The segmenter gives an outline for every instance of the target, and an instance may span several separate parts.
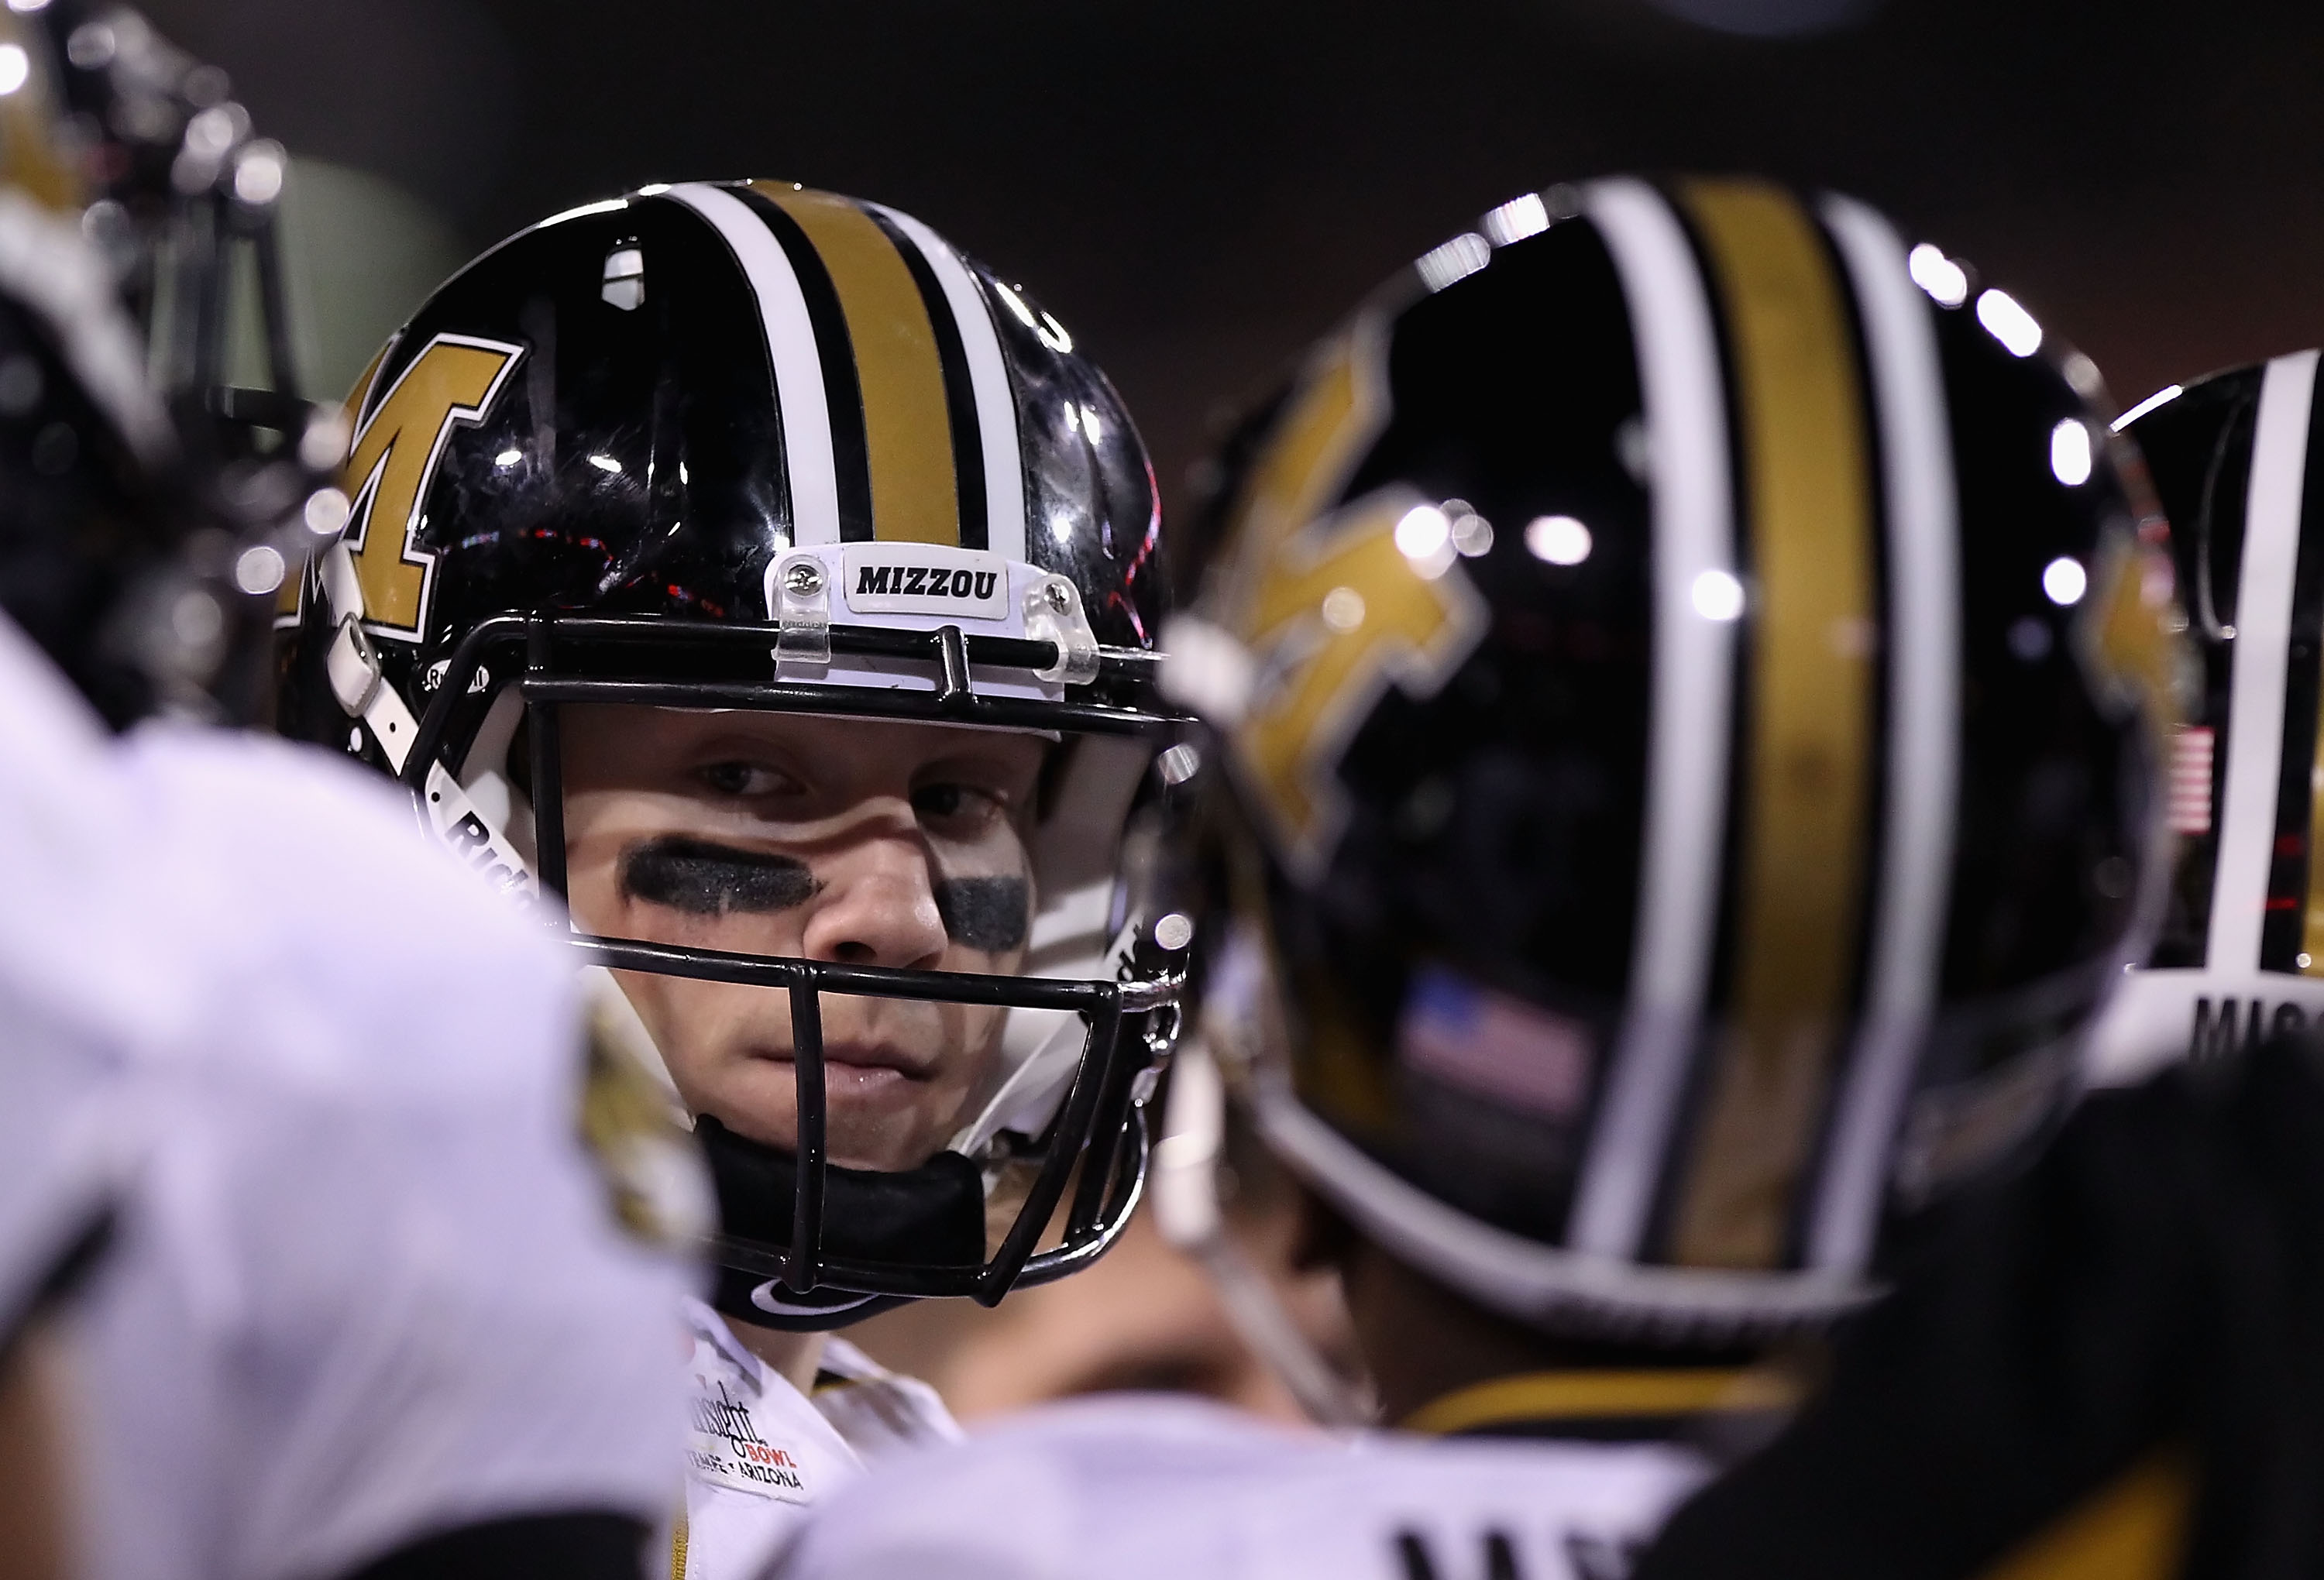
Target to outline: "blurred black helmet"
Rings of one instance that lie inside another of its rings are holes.
[[[2022,1148],[2070,1098],[2086,1023],[2149,937],[2164,868],[2160,755],[2180,661],[2164,531],[2096,408],[2097,377],[2014,300],[1858,203],[1747,181],[1613,179],[1517,199],[1417,262],[1321,343],[1226,483],[1226,523],[1195,609],[1167,633],[1167,689],[1216,726],[1227,774],[1193,852],[1211,875],[1203,1022],[1244,1080],[1270,1142],[1385,1249],[1491,1309],[1568,1332],[1721,1343],[1831,1317],[1871,1291],[1884,1225]]]
[[[402,777],[437,831],[561,927],[567,873],[559,710],[590,703],[952,723],[1051,739],[1026,874],[1033,897],[1022,975],[917,971],[597,938],[581,944],[602,965],[788,990],[801,1050],[831,993],[1006,1006],[1004,1079],[926,1167],[870,1180],[823,1155],[820,1072],[798,1057],[799,1148],[768,1148],[704,1125],[725,1210],[721,1305],[756,1322],[821,1327],[856,1318],[873,1296],[1001,1293],[1074,1268],[1111,1240],[1135,1199],[1145,1155],[1140,1107],[1175,1024],[1175,968],[1127,879],[1125,830],[1178,721],[1157,698],[1154,636],[1166,606],[1157,500],[1145,452],[1114,390],[1053,316],[904,214],[781,182],[661,186],[561,215],[500,244],[441,288],[385,348],[355,390],[348,528],[281,611],[281,721],[287,733],[337,745]]]
[[[2101,1079],[2129,1079],[2170,1059],[2216,1057],[2303,1027],[2324,1015],[2324,871],[2314,857],[2321,825],[2319,655],[2324,652],[2324,506],[2315,502],[2324,471],[2313,465],[2317,352],[2309,349],[2169,388],[2135,407],[2118,425],[2137,442],[2173,527],[2172,544],[2200,680],[2172,758],[2169,817],[2180,841],[2167,908],[2151,954],[2109,1010],[2098,1033],[2093,1067]]]
[[[316,516],[336,521],[327,477],[342,434],[334,415],[310,413],[290,383],[288,338],[272,253],[272,212],[282,170],[280,149],[250,137],[248,117],[225,98],[225,78],[171,48],[132,12],[55,1],[31,18],[0,14],[0,606],[37,641],[110,721],[120,725],[155,711],[252,721],[263,708],[268,611],[276,588],[306,549],[309,499],[327,490]],[[279,352],[275,390],[230,392],[219,376],[233,268],[244,257],[263,282],[260,333]]]

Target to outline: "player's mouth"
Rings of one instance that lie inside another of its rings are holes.
[[[877,1100],[927,1080],[933,1073],[932,1061],[917,1058],[891,1045],[828,1043],[823,1051],[826,1101],[836,1103],[855,1099]],[[763,1051],[756,1056],[788,1066],[795,1062],[790,1048]]]

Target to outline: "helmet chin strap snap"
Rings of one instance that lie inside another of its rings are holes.
[[[334,543],[319,560],[320,583],[335,630],[325,661],[326,675],[333,695],[350,720],[357,721],[386,759],[392,772],[401,775],[418,731],[417,720],[397,689],[384,680],[383,663],[361,625],[364,615],[364,595],[349,547],[343,540]]]

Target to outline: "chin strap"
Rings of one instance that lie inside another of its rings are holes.
[[[417,721],[402,697],[384,678],[382,663],[362,627],[364,599],[350,550],[343,538],[324,553],[318,565],[324,602],[337,631],[326,656],[326,673],[331,691],[344,712],[367,731],[393,772],[401,776],[417,732]]]
[[[364,605],[360,582],[347,545],[341,539],[321,556],[319,568],[324,603],[337,630],[326,657],[326,675],[335,700],[377,749],[392,772],[401,778],[418,733],[418,721],[404,698],[385,677],[383,665],[362,625]],[[506,895],[538,905],[541,892],[530,862],[520,852],[498,821],[487,816],[440,761],[429,763],[420,804],[427,827],[454,854]]]
[[[1166,1241],[1203,1265],[1238,1334],[1285,1384],[1311,1419],[1325,1428],[1353,1429],[1371,1424],[1378,1413],[1364,1390],[1342,1375],[1292,1319],[1267,1273],[1250,1261],[1228,1230],[1220,1204],[1217,1174],[1224,1141],[1227,1098],[1220,1070],[1203,1038],[1194,1035],[1182,1042],[1175,1056],[1162,1138],[1154,1149],[1151,1195],[1157,1227]]]

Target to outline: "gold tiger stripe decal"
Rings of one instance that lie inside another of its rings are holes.
[[[1345,481],[1388,418],[1384,346],[1375,326],[1361,320],[1312,366],[1268,442],[1238,510],[1237,555],[1219,569],[1222,623],[1271,679],[1232,734],[1239,763],[1278,851],[1295,869],[1313,872],[1327,858],[1346,815],[1335,772],[1351,734],[1388,684],[1419,696],[1432,694],[1473,648],[1486,621],[1481,603],[1461,573],[1424,574],[1396,545],[1395,531],[1402,514],[1425,502],[1408,490],[1383,491],[1333,510]]]
[[[1872,802],[1876,716],[1874,515],[1867,409],[1842,286],[1814,224],[1791,196],[1758,183],[1700,182],[1683,188],[1680,197],[1702,241],[1729,327],[1738,400],[1753,578],[1739,813],[1730,1033],[1712,1050],[1707,1107],[1673,1224],[1674,1259],[1683,1264],[1764,1269],[1781,1261],[1840,1043],[1857,954]]]
[[[1384,426],[1388,414],[1382,348],[1377,344],[1377,329],[1366,319],[1337,337],[1314,365],[1268,444],[1264,462],[1257,468],[1241,507],[1247,522],[1243,539],[1268,553],[1314,519],[1337,492],[1365,446]]]
[[[926,302],[894,243],[872,218],[849,199],[780,182],[761,181],[752,188],[781,207],[808,237],[832,279],[852,343],[861,390],[875,539],[960,545],[961,538],[956,469],[940,352]]]
[[[456,426],[481,423],[523,353],[522,345],[439,333],[415,356],[362,420],[343,477],[353,505],[347,534],[364,605],[364,626],[375,632],[417,640],[424,627],[435,556],[414,547],[436,467]]]
[[[1450,676],[1481,636],[1487,614],[1462,572],[1450,568],[1429,579],[1395,545],[1395,528],[1403,513],[1422,501],[1407,490],[1384,491],[1334,510],[1347,480],[1389,418],[1385,338],[1378,320],[1366,315],[1312,362],[1269,434],[1237,506],[1228,541],[1238,546],[1212,573],[1220,623],[1269,679],[1229,735],[1237,770],[1265,841],[1293,870],[1313,876],[1327,859],[1347,814],[1336,769],[1351,738],[1388,685],[1426,695]],[[1393,1116],[1393,1103],[1366,1037],[1351,1023],[1323,1012],[1300,1042],[1298,1085],[1322,1109],[1358,1132],[1382,1130]]]

